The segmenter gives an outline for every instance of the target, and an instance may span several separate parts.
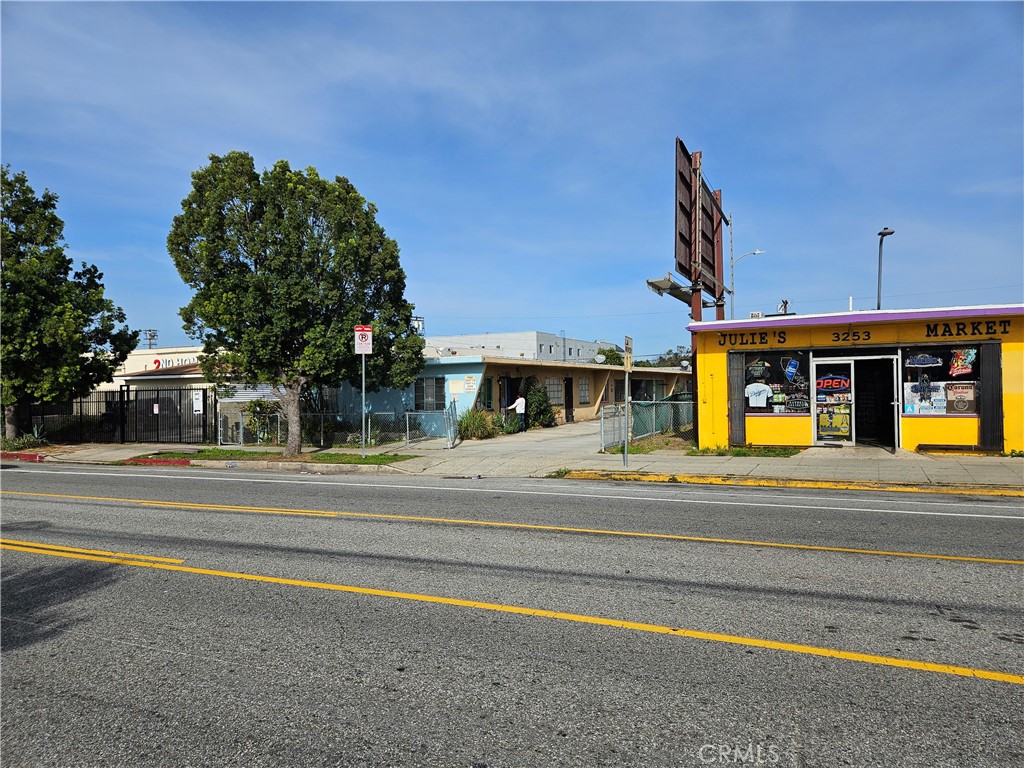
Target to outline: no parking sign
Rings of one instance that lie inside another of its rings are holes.
[[[356,354],[372,354],[372,326],[358,325],[354,327],[355,333],[355,350]]]

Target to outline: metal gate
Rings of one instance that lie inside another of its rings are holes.
[[[72,443],[95,442],[121,443],[142,442],[200,444],[216,440],[216,395],[212,389],[199,387],[159,388],[138,388],[123,386],[119,389],[94,392],[81,398],[61,403],[33,404],[19,410],[19,427],[22,433],[36,435],[53,443]]]

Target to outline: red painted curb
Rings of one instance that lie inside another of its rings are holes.
[[[12,452],[2,451],[4,452],[0,452],[0,459],[17,460],[35,462],[43,462],[47,458],[45,454],[32,453]]]
[[[148,458],[132,458],[124,461],[125,464],[156,465],[181,466],[190,466],[190,459],[170,459]]]

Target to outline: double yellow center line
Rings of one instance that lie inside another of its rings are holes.
[[[184,566],[182,560],[102,551],[9,539],[0,539],[0,548],[28,553],[226,578],[435,604],[615,628],[837,659],[847,661],[981,679],[1024,686],[1024,675],[884,656],[742,636],[717,633],[588,615],[422,594],[208,569]]]
[[[43,493],[3,490],[2,494],[35,497],[134,504],[149,507],[206,510],[278,515],[389,520],[424,523],[490,527],[580,534],[627,537],[783,549],[936,560],[1005,565],[1024,565],[1024,560],[863,549],[843,547],[680,535],[674,534],[574,527],[500,521],[433,517],[383,513],[366,513],[346,511],[328,511],[270,507],[262,507],[155,500]]]

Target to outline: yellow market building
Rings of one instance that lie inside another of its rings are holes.
[[[1024,451],[1024,304],[901,310],[875,310],[813,315],[788,314],[741,320],[694,322],[688,328],[694,335],[698,443],[700,447],[753,446],[875,445],[911,450]]]

